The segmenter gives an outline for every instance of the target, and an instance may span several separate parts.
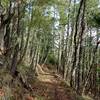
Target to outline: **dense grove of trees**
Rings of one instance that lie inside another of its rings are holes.
[[[57,72],[61,74],[65,81],[67,81],[71,87],[72,87],[76,90],[78,94],[82,95],[83,94],[88,94],[96,98],[100,96],[100,45],[99,47],[100,41],[100,0],[0,0],[0,66],[2,65],[10,72],[13,77],[17,77],[20,72],[20,69],[26,70],[30,72],[34,75],[36,75],[35,71],[36,71],[37,64],[50,64],[54,65]],[[26,86],[25,81],[24,83],[21,76],[20,78],[21,82],[28,88],[28,86]]]

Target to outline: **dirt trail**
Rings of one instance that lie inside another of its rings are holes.
[[[40,65],[38,65],[36,70],[37,72],[38,77],[36,78],[38,78],[38,82],[36,82],[33,86],[33,88],[35,95],[41,96],[39,97],[43,98],[38,100],[77,100],[71,95],[70,95],[72,91],[71,91],[70,87],[66,86],[65,85],[63,81],[61,81],[61,78],[60,78],[56,75],[52,73],[49,73],[48,71],[48,73],[43,70]],[[39,99],[34,99],[37,100]]]

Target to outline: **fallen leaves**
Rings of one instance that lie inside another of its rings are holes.
[[[4,92],[3,89],[0,89],[0,97],[3,97],[4,96]]]

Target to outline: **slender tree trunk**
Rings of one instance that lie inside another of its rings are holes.
[[[81,0],[80,3],[79,10],[78,8],[78,13],[76,17],[75,29],[74,38],[74,45],[73,58],[72,62],[73,64],[72,63],[71,74],[70,85],[72,88],[73,84],[73,78],[72,74],[75,67],[76,67],[77,55],[77,51],[78,47],[77,40],[78,29],[80,16],[81,11],[83,3],[84,3],[84,0]]]

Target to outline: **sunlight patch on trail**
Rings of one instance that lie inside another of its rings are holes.
[[[45,82],[49,82],[51,83],[55,82],[56,84],[57,80],[56,82],[54,75],[51,75],[51,73],[44,72],[40,65],[38,63],[36,70],[38,76],[37,77],[40,81]]]

